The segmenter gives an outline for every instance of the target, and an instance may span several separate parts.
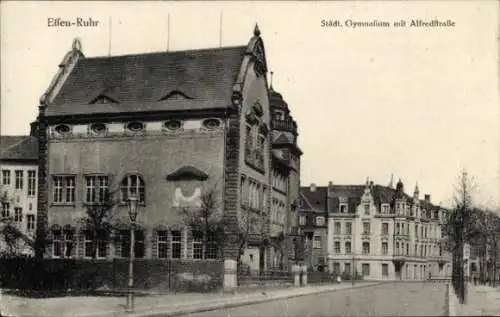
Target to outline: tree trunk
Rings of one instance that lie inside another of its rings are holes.
[[[95,259],[97,258],[98,247],[97,249],[98,242],[97,239],[98,239],[97,234],[97,230],[94,230],[93,234],[92,245],[92,258]]]

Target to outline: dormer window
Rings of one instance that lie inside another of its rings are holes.
[[[381,209],[382,207],[382,213],[385,214],[389,214],[389,205],[387,204],[382,204]]]
[[[341,203],[339,207],[340,213],[347,213],[348,211],[348,205],[344,203]]]
[[[57,125],[54,130],[60,135],[65,136],[63,135],[68,135],[71,131],[71,130],[70,126],[63,124],[59,124],[61,125]]]
[[[89,103],[92,104],[109,104],[118,103],[118,101],[104,94],[100,94]]]
[[[127,129],[133,132],[139,132],[144,130],[145,128],[144,124],[141,122],[132,122],[127,124]]]
[[[220,127],[221,123],[222,122],[218,119],[213,118],[211,119],[207,119],[203,121],[203,127],[204,127],[210,130],[213,130],[219,127]]]
[[[190,96],[189,96],[185,93],[179,90],[174,90],[172,91],[171,91],[159,99],[159,101],[161,101],[171,99],[194,99]]]
[[[181,129],[182,127],[182,122],[179,120],[168,120],[170,121],[166,121],[163,125],[164,128],[170,131],[176,131]]]

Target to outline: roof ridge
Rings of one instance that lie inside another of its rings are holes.
[[[85,57],[83,60],[109,59],[123,57],[139,56],[159,54],[165,54],[184,53],[195,52],[216,51],[227,50],[241,48],[246,48],[248,45],[237,45],[233,46],[218,47],[208,48],[201,48],[182,50],[160,51],[151,52],[133,53],[124,54],[118,55],[112,55],[110,56],[104,55],[89,57]]]

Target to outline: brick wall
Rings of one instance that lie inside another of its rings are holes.
[[[36,123],[38,126],[35,130],[37,131],[38,143],[38,155],[39,159],[37,187],[37,203],[36,230],[35,251],[35,255],[37,258],[41,258],[45,255],[46,233],[48,217],[47,184],[47,164],[48,156],[47,145],[48,141],[47,136],[47,124],[45,116],[45,105],[40,105],[39,110],[39,115]]]
[[[226,239],[224,249],[224,259],[238,259],[239,245],[238,230],[238,214],[239,202],[238,198],[239,190],[239,168],[240,152],[239,148],[240,144],[240,113],[239,108],[235,107],[230,110],[227,120],[225,147],[225,156],[224,167],[225,171],[224,184],[224,222],[226,226]]]

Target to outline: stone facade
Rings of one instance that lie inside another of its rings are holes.
[[[97,256],[104,258],[126,257],[126,230],[129,223],[127,200],[131,194],[140,199],[136,238],[142,258],[196,258],[198,241],[189,225],[191,212],[202,208],[206,194],[215,193],[216,200],[213,215],[224,223],[224,259],[240,259],[251,268],[264,269],[274,264],[272,240],[288,238],[291,207],[298,193],[301,153],[297,146],[297,125],[288,114],[277,127],[273,122],[270,102],[274,91],[268,87],[266,57],[260,32],[257,27],[248,45],[239,47],[132,55],[88,58],[83,55],[80,42],[75,41],[71,51],[66,54],[53,81],[42,98],[38,120],[33,126],[39,140],[39,162],[40,175],[38,204],[40,236],[38,247],[48,257],[89,257],[90,237],[81,219],[86,219],[89,207],[97,201],[102,202],[105,191],[113,193],[114,204],[109,217],[116,230],[108,236],[99,238]],[[284,202],[284,220],[277,231],[271,219],[271,207],[276,196]],[[272,185],[276,169],[284,172],[283,182],[289,184],[284,192]],[[281,149],[290,162],[279,162],[274,159],[276,149]],[[288,143],[274,137],[291,132]],[[282,253],[287,254],[287,243],[283,243]]]
[[[299,226],[305,237],[305,242],[306,263],[311,269],[316,270],[323,271],[327,269],[328,261],[328,221],[326,188],[322,187],[318,187],[312,183],[310,187],[301,187],[301,194],[300,203],[298,209],[298,220]]]
[[[396,279],[417,280],[451,276],[451,257],[441,246],[442,241],[441,226],[447,210],[432,204],[429,195],[425,195],[424,200],[420,199],[417,185],[413,196],[406,195],[401,181],[394,187],[377,185],[367,181],[365,185],[334,185],[331,181],[328,186],[322,187],[314,186],[315,195],[308,186],[301,189],[308,209],[314,210],[313,206],[317,205],[328,211],[327,230],[327,251],[320,254],[328,256],[328,271],[340,274],[358,274],[369,280],[392,280]],[[322,237],[321,229],[314,229],[314,236]],[[311,260],[315,265],[319,264],[317,260]]]
[[[34,240],[36,230],[37,200],[38,173],[37,146],[37,139],[31,136],[0,136],[0,194],[3,196],[1,209],[2,225],[4,225],[8,222],[15,226],[24,237],[16,242],[19,243],[13,251],[24,254],[33,255],[33,250],[29,244],[24,243]],[[3,239],[0,242],[0,251],[7,251],[7,245]]]

